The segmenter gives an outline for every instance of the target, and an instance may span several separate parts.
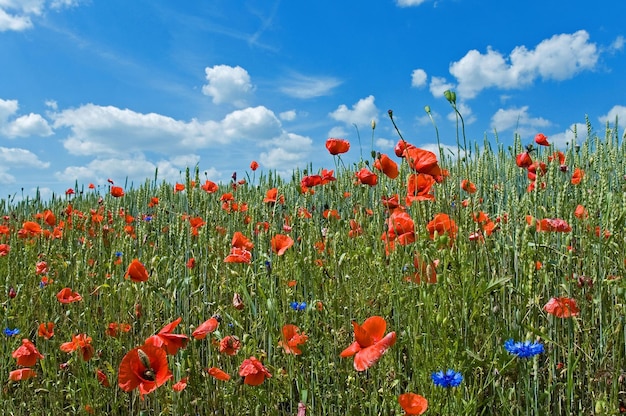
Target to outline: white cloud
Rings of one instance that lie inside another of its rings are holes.
[[[418,6],[425,2],[427,0],[396,0],[396,4],[400,7],[407,7]]]
[[[571,125],[566,131],[548,136],[549,142],[558,148],[564,149],[565,148],[573,143],[580,143],[586,139],[587,135],[587,129],[586,124],[582,123],[576,123]]]
[[[188,122],[153,113],[144,114],[111,106],[98,106],[90,103],[75,109],[67,109],[52,115],[55,128],[68,127],[72,133],[62,142],[70,154],[85,155],[109,156],[148,151],[165,154],[182,153],[192,150],[231,143],[269,139],[280,135],[282,131],[281,124],[272,111],[262,106],[238,110],[229,114],[221,121],[200,121],[193,119]]]
[[[248,72],[240,66],[233,67],[226,65],[215,65],[214,67],[205,67],[206,78],[208,83],[201,88],[204,94],[212,97],[215,104],[228,103],[232,104],[238,107],[244,107],[248,96],[253,92],[255,88],[252,84]]]
[[[505,89],[516,89],[532,84],[537,78],[559,80],[563,80],[571,78],[581,71],[594,69],[599,57],[597,45],[589,42],[589,35],[584,29],[571,34],[563,34],[555,35],[541,42],[534,49],[529,50],[524,46],[516,46],[509,56],[505,57],[500,53],[488,47],[486,55],[476,50],[471,50],[460,60],[451,64],[450,73],[458,80],[458,93],[465,99],[473,98],[483,89],[494,87]]]
[[[376,98],[372,95],[368,96],[368,97],[361,99],[349,109],[346,105],[342,104],[333,112],[328,115],[335,120],[343,122],[350,125],[355,124],[358,126],[370,126],[372,120],[378,121],[378,110],[374,102]]]
[[[56,9],[60,9],[64,7],[69,7],[78,5],[80,0],[0,0],[0,32],[7,31],[22,31],[33,27],[31,17],[42,15],[47,8]]]
[[[330,129],[327,135],[329,137],[339,138],[343,138],[348,136],[348,133],[343,127],[339,126],[335,126]]]
[[[619,125],[623,126],[626,125],[626,106],[616,105],[611,108],[607,114],[599,117],[599,121],[604,124],[609,123],[614,123],[617,116]]]
[[[384,152],[388,151],[394,148],[397,141],[395,143],[393,140],[382,138],[377,138],[375,141],[375,145],[377,149]]]
[[[54,134],[48,123],[41,115],[32,113],[18,117],[12,120],[10,118],[18,112],[19,106],[17,100],[4,100],[0,99],[0,135],[10,138],[36,136],[48,136]]]
[[[420,88],[426,85],[427,79],[427,73],[422,69],[416,69],[412,72],[411,79],[411,86],[413,87]]]
[[[291,76],[279,90],[287,95],[295,98],[306,99],[330,95],[333,89],[342,84],[342,82],[336,78],[320,76],[318,77],[308,76],[296,73]]]
[[[457,109],[463,118],[465,125],[469,125],[475,122],[477,118],[473,114],[472,110],[465,102],[461,102],[456,104]],[[456,112],[453,111],[448,114],[447,118],[449,121],[456,122]]]
[[[624,36],[620,35],[616,37],[616,38],[611,44],[609,47],[609,51],[614,53],[623,50],[625,42],[625,40]]]
[[[14,148],[0,147],[0,165],[1,167],[0,172],[4,172],[8,176],[8,167],[27,168],[31,168],[44,169],[49,167],[51,163],[41,161],[37,155],[26,149]]]
[[[531,117],[528,112],[528,106],[524,106],[520,108],[499,109],[492,117],[491,122],[491,128],[496,130],[498,132],[502,132],[512,128],[523,137],[526,136],[531,136],[533,137],[543,129],[551,125],[550,121],[540,117]]]
[[[279,118],[282,120],[287,121],[291,121],[295,120],[297,115],[295,110],[290,110],[283,112],[279,113]]]
[[[261,153],[259,158],[262,166],[271,169],[285,170],[294,168],[307,162],[312,152],[312,140],[308,137],[303,136],[291,133],[287,133],[263,144],[263,146],[272,148],[269,151]]]
[[[442,98],[445,91],[454,89],[455,85],[448,82],[445,78],[441,77],[433,76],[429,85],[429,89],[434,98]]]

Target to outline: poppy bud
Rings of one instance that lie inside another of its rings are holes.
[[[455,92],[448,90],[447,90],[443,92],[444,96],[449,102],[449,103],[454,104],[456,101],[456,96]]]
[[[389,109],[391,110],[388,110],[388,114],[390,118],[393,118],[393,110]]]
[[[425,112],[429,114],[431,113],[431,111],[430,106],[426,105],[424,108]]]
[[[371,127],[373,131],[376,127],[376,121],[374,120],[371,121]]]
[[[11,299],[15,298],[17,294],[14,288],[12,287],[10,287],[8,293],[9,298]]]

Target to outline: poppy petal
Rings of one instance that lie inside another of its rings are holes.
[[[395,332],[391,332],[378,342],[368,347],[363,349],[356,354],[354,360],[354,368],[358,371],[365,371],[377,362],[380,358],[396,341],[396,336]]]

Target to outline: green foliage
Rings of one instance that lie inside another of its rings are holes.
[[[354,172],[374,160],[346,168],[337,156],[337,180],[302,193],[299,180],[312,172],[296,171],[290,183],[269,172],[240,185],[224,184],[213,194],[201,189],[197,172],[188,172],[184,191],[174,192],[172,184],[149,181],[115,199],[102,188],[50,200],[0,201],[0,207],[9,233],[0,235],[0,244],[9,244],[10,252],[0,258],[3,326],[20,329],[20,335],[3,338],[0,348],[1,397],[5,414],[84,414],[87,404],[99,414],[296,414],[299,401],[305,402],[309,415],[399,415],[398,394],[413,391],[429,399],[429,414],[479,415],[556,414],[618,414],[624,391],[626,285],[624,277],[626,203],[625,148],[616,131],[608,128],[603,138],[593,135],[589,125],[589,134],[579,147],[570,144],[564,153],[567,170],[552,158],[554,149],[539,148],[531,157],[546,164],[545,174],[537,173],[535,189],[529,192],[527,171],[515,166],[515,156],[524,150],[518,136],[512,148],[487,144],[471,153],[465,144],[457,155],[438,161],[450,176],[434,186],[435,200],[415,202],[406,209],[415,223],[415,242],[389,249],[382,238],[390,212],[380,201],[397,193],[403,202],[410,169],[403,160],[397,180],[382,175],[374,188],[355,184]],[[191,336],[192,330],[217,312],[224,318],[218,330],[203,340],[190,339],[188,346],[167,359],[174,378],[141,400],[137,392],[123,392],[117,385],[117,371],[123,356],[168,323],[182,316],[177,332]],[[359,323],[378,314],[397,335],[397,342],[370,370],[356,373],[351,359],[338,356],[353,340],[352,319]],[[9,373],[18,367],[11,355],[24,338],[30,339],[45,357],[34,366],[38,377],[18,382],[8,381]],[[242,360],[251,356],[262,357],[272,377],[256,388],[243,384],[237,373]],[[284,324],[295,324],[309,337],[300,356],[289,355],[278,345]],[[224,263],[236,230],[254,242],[251,264]],[[60,235],[21,238],[18,233],[25,221],[37,221],[47,233],[55,229],[36,216],[47,209],[56,214]],[[508,339],[542,341],[546,352],[532,359],[516,359],[502,347]],[[553,297],[572,297],[581,309],[577,316],[561,319],[548,314],[542,307]],[[460,228],[455,239],[440,235],[432,240],[426,226],[438,212],[448,214]],[[96,354],[89,362],[58,348],[83,332],[91,337]],[[464,375],[461,386],[449,390],[433,385],[430,374],[449,367]],[[436,284],[416,283],[414,260],[416,253],[425,265],[438,260]],[[151,275],[147,282],[134,282],[124,277],[128,264],[137,257]],[[215,344],[226,335],[236,335],[243,343],[236,356],[221,355]],[[536,220],[560,218],[573,227],[569,233],[538,231]],[[271,237],[288,233],[296,243],[280,257],[271,250]],[[80,302],[62,305],[55,296],[65,286],[83,295]],[[37,336],[38,324],[52,321],[56,334],[49,340]],[[482,210],[496,225],[492,233],[482,231],[476,217]],[[113,337],[106,334],[109,323],[129,323],[130,331]],[[214,380],[205,369],[218,366],[233,377],[229,382]],[[285,204],[262,202],[268,189],[276,187]],[[95,375],[98,368],[108,375],[112,387],[100,386]],[[459,186],[464,178],[475,184],[478,192],[470,195]],[[172,383],[188,376],[188,387],[179,393],[172,390]],[[585,171],[581,184],[570,183],[575,167]],[[236,292],[244,299],[244,309],[234,309],[231,300]],[[577,205],[583,205],[589,214],[585,219],[573,216]],[[188,218],[199,217],[205,222],[194,233]],[[362,234],[350,237],[351,219],[360,225]],[[290,302],[307,302],[304,311],[294,311]],[[46,273],[37,275],[36,263],[46,261]],[[339,218],[323,216],[325,209],[337,210]],[[225,193],[234,195],[231,204],[222,200]],[[7,297],[11,287],[17,292],[14,298]],[[44,275],[49,284],[39,285]],[[196,266],[186,267],[192,257]]]

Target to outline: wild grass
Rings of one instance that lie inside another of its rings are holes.
[[[73,195],[0,202],[0,211],[10,232],[0,235],[0,244],[10,245],[10,252],[0,258],[3,327],[21,331],[15,336],[0,335],[1,400],[4,414],[107,414],[178,415],[213,414],[296,415],[299,402],[305,403],[308,415],[402,415],[397,396],[407,392],[419,393],[429,401],[428,414],[474,415],[619,414],[625,399],[626,327],[625,291],[626,149],[616,126],[598,135],[592,131],[563,150],[566,168],[550,158],[557,149],[539,147],[531,157],[546,164],[546,174],[537,175],[535,190],[528,191],[527,171],[516,166],[516,155],[525,150],[519,136],[511,147],[488,142],[465,151],[465,158],[442,154],[438,164],[450,172],[443,182],[433,185],[435,200],[415,202],[406,208],[415,223],[415,242],[387,250],[382,239],[389,213],[381,198],[399,194],[403,203],[410,166],[399,158],[400,176],[393,180],[379,172],[375,187],[355,183],[355,172],[374,163],[370,157],[348,167],[336,156],[335,181],[313,188],[315,193],[301,193],[300,180],[312,170],[294,170],[292,180],[284,180],[270,172],[245,171],[245,183],[222,184],[214,194],[204,191],[198,169],[187,170],[184,191],[174,192],[173,184],[151,180],[126,188],[124,197],[113,198],[105,185],[91,189],[78,184]],[[183,322],[174,331],[191,337],[193,329],[217,312],[223,317],[219,329],[203,340],[190,339],[186,347],[167,359],[174,378],[141,400],[137,391],[123,392],[117,385],[118,368],[124,355],[180,316]],[[398,341],[368,371],[356,372],[351,358],[340,358],[339,353],[354,341],[351,320],[361,323],[374,314],[386,318],[388,331],[396,331]],[[38,377],[9,382],[9,373],[18,368],[12,354],[25,338],[30,339],[44,357],[33,366]],[[51,210],[63,225],[61,238],[17,236],[24,222],[35,221],[52,231],[36,214]],[[273,376],[257,387],[243,384],[237,372],[243,360],[251,356],[259,357]],[[286,354],[278,344],[284,324],[295,324],[309,337],[300,356]],[[425,226],[438,213],[447,213],[459,227],[456,239],[431,238]],[[236,230],[254,242],[250,264],[225,263]],[[530,359],[516,358],[504,349],[505,340],[541,341],[546,351]],[[576,301],[581,313],[569,318],[556,318],[542,309],[551,297],[569,297]],[[60,350],[60,345],[83,333],[91,337],[95,355],[89,361]],[[415,274],[414,257],[417,252],[425,263],[437,260],[437,284],[415,283],[404,279]],[[430,378],[433,372],[450,368],[463,374],[463,382],[456,388],[437,387]],[[528,219],[561,218],[571,226],[570,233],[539,231]],[[150,278],[144,283],[124,278],[128,264],[136,257],[147,267]],[[468,237],[481,228],[473,216],[481,211],[497,222],[497,230],[476,240]],[[215,344],[226,335],[237,335],[243,344],[236,356],[220,354]],[[269,243],[275,234],[289,234],[296,243],[281,256],[274,254]],[[82,295],[82,301],[61,305],[55,295],[66,286]],[[222,195],[231,192],[237,204],[248,204],[245,212],[223,209]],[[131,330],[114,338],[105,333],[109,323],[129,323]],[[39,323],[55,322],[54,336],[49,341],[37,335]],[[226,383],[207,375],[208,367],[219,367],[233,377]],[[277,188],[285,204],[262,202],[269,188]],[[205,223],[194,237],[188,217],[201,217]],[[478,192],[470,195],[459,186],[464,178],[475,184]],[[363,234],[349,238],[351,218],[361,225]],[[98,368],[108,376],[111,387],[103,387],[95,376]],[[585,170],[583,180],[575,186],[571,181],[574,168]],[[573,215],[578,204],[588,209],[589,217],[580,219]],[[188,376],[187,388],[177,393],[171,385]],[[245,308],[234,309],[231,298],[240,293]],[[36,263],[47,261],[48,272],[37,275]],[[307,302],[300,312],[289,306],[291,302]],[[326,209],[337,210],[339,218],[322,216]],[[304,207],[313,215],[309,219],[299,214]],[[101,223],[93,220],[92,213],[104,215]],[[186,267],[190,257],[196,261],[194,268]],[[41,285],[43,275],[52,282]],[[159,204],[148,206],[155,196]],[[268,222],[267,232],[259,223]]]

